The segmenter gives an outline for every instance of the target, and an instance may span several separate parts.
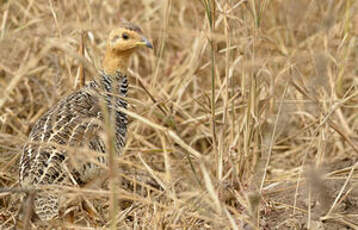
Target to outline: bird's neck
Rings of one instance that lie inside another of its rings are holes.
[[[109,74],[105,71],[101,73],[100,85],[102,86],[103,90],[110,93],[119,94],[122,96],[126,96],[128,85],[126,74],[123,73],[118,70],[114,73]]]
[[[120,72],[125,75],[127,71],[129,63],[129,59],[131,54],[131,52],[123,52],[119,54],[117,53],[112,52],[108,47],[103,62],[103,68],[106,73],[110,75],[114,75],[118,72]]]
[[[126,51],[119,53],[114,53],[108,46],[107,48],[105,57],[103,61],[103,72],[101,77],[100,84],[105,92],[111,94],[115,94],[121,97],[126,97],[127,93],[128,87],[127,77],[126,77],[129,61],[130,56],[132,51]]]

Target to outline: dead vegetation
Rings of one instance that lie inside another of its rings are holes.
[[[26,228],[99,229],[332,229],[358,229],[357,125],[357,108],[358,94],[356,72],[357,61],[358,5],[356,1],[281,0],[211,1],[170,0],[166,1],[104,1],[100,0],[82,1],[10,0],[0,2],[0,201],[0,229]],[[52,187],[68,201],[63,204],[61,222],[27,224],[26,213],[20,199],[24,191],[18,188],[18,162],[22,147],[34,122],[61,98],[72,91],[80,73],[84,70],[87,80],[93,78],[100,67],[108,32],[118,24],[122,18],[138,23],[155,45],[154,53],[143,51],[134,57],[131,65],[129,109],[130,123],[127,144],[123,156],[117,159],[118,169],[111,183],[100,188],[84,188]],[[85,34],[85,52],[80,52],[81,34]]]

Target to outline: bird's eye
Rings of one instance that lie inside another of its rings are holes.
[[[122,36],[123,39],[126,40],[130,37],[129,36],[127,33],[123,33]]]

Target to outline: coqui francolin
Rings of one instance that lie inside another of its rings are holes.
[[[81,154],[81,152],[72,149],[85,148],[101,153],[106,153],[106,143],[102,135],[104,128],[104,114],[112,114],[109,121],[113,124],[115,152],[119,154],[125,143],[128,122],[126,114],[122,112],[117,108],[127,109],[126,99],[128,87],[128,83],[126,75],[130,57],[138,48],[144,46],[153,48],[152,44],[143,36],[140,27],[130,23],[124,23],[110,33],[107,43],[106,52],[103,62],[103,68],[95,79],[63,99],[47,111],[35,124],[30,132],[28,141],[24,146],[20,162],[19,179],[22,187],[37,189],[41,186],[52,185],[83,185],[101,173],[101,168],[95,162],[85,162],[76,167],[71,163],[70,154]],[[58,217],[61,200],[58,195],[44,190],[39,190],[36,194],[34,200],[34,211],[42,221],[47,221]],[[106,157],[97,156],[96,161],[106,164]]]

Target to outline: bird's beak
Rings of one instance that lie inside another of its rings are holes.
[[[141,41],[136,43],[138,46],[145,46],[149,48],[153,49],[153,46],[146,37],[142,36]]]

